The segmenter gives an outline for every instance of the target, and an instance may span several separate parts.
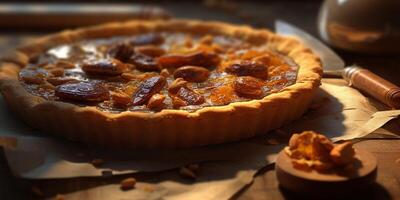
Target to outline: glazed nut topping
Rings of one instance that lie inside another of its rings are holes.
[[[41,84],[45,82],[45,79],[48,75],[47,71],[44,70],[39,68],[40,69],[24,69],[20,71],[19,75],[20,79],[26,83],[31,84]]]
[[[122,74],[127,68],[126,64],[124,64],[120,61],[116,59],[102,59],[104,60],[92,61],[85,63],[83,63],[82,68],[82,70],[86,72],[87,74],[96,75],[105,75],[114,76]]]
[[[120,183],[120,189],[123,190],[129,190],[134,188],[136,184],[136,182],[137,182],[135,178],[127,178],[123,180]]]
[[[143,54],[133,54],[128,60],[127,62],[133,65],[138,69],[144,71],[158,71],[160,68],[158,64],[154,58]]]
[[[103,101],[108,99],[109,97],[109,92],[105,87],[98,83],[90,82],[82,82],[78,83],[69,83],[57,86],[55,89],[55,95],[60,98],[63,99],[75,100],[80,101]]]
[[[237,63],[232,64],[226,68],[226,72],[234,74],[238,76],[250,76],[262,79],[267,79],[268,77],[268,67],[264,64],[260,62],[256,61],[255,61],[244,60]]]
[[[271,93],[277,92],[285,87],[295,83],[298,67],[291,58],[282,53],[269,49],[268,44],[253,44],[245,39],[230,36],[209,34],[201,35],[193,33],[179,32],[153,32],[127,36],[82,40],[54,47],[31,59],[27,67],[22,69],[19,74],[19,80],[26,90],[32,94],[54,101],[65,101],[83,106],[95,106],[103,111],[118,112],[128,111],[135,112],[159,112],[164,109],[181,109],[190,112],[206,107],[227,105],[230,103],[263,98]]]
[[[144,104],[150,99],[153,94],[157,93],[163,88],[166,83],[166,81],[164,77],[160,76],[154,76],[156,77],[152,77],[144,81],[143,82],[135,93],[133,97],[133,101],[132,104],[135,105],[140,105]]]
[[[205,52],[203,51],[198,51],[200,52],[196,52],[188,54],[175,54],[162,56],[158,59],[158,63],[164,68],[176,68],[188,65],[200,66],[205,67],[212,67],[217,65],[220,61],[220,59],[217,54]]]
[[[208,79],[210,73],[208,69],[202,67],[192,66],[184,66],[175,70],[174,74],[173,74],[175,79],[180,78],[182,78],[187,81],[192,82],[202,82]]]
[[[329,170],[342,169],[350,169],[354,162],[355,158],[355,152],[352,146],[352,142],[347,142],[340,144],[333,144],[329,139],[322,135],[311,131],[305,131],[300,134],[294,134],[291,138],[289,142],[289,146],[285,148],[286,154],[292,159],[292,163],[295,168],[300,169],[306,171],[310,171],[314,169],[320,172],[329,172]]]

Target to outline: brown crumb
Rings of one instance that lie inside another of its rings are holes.
[[[132,178],[127,178],[121,181],[120,184],[120,189],[123,190],[129,190],[134,188],[136,184],[136,179],[131,177]]]
[[[90,162],[96,167],[101,166],[104,162],[104,160],[102,159],[94,159]]]
[[[187,167],[181,167],[179,171],[180,175],[185,178],[196,179],[197,177],[195,173],[190,169]]]
[[[398,158],[395,162],[395,163],[400,164],[400,158]]]

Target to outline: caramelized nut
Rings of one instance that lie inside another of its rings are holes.
[[[164,101],[166,98],[164,95],[160,94],[154,94],[149,100],[147,104],[147,107],[150,109],[155,110],[159,110],[163,108],[164,106]]]
[[[198,105],[204,103],[205,101],[204,97],[193,90],[189,88],[185,87],[181,87],[176,94],[176,98],[177,97],[184,101],[189,105]]]
[[[205,67],[212,67],[217,65],[220,61],[220,59],[218,55],[213,53],[208,53],[204,51],[198,51],[200,52],[196,52],[189,54],[175,54],[165,55],[158,58],[158,63],[164,68],[176,68],[188,65],[200,66]]]
[[[170,76],[170,74],[168,70],[169,69],[162,69],[160,73],[160,75],[166,78]]]
[[[81,82],[79,83],[68,83],[61,85],[57,86],[55,90],[55,95],[60,98],[81,101],[103,101],[108,99],[109,97],[109,92],[105,87],[98,83],[92,82]]]
[[[174,78],[182,78],[187,81],[192,82],[201,82],[206,81],[210,74],[210,71],[202,67],[192,66],[185,66],[178,68],[174,73]]]
[[[120,61],[116,59],[101,59],[103,60],[94,61],[83,63],[82,68],[83,71],[88,74],[93,75],[103,75],[116,76],[121,74],[128,68],[125,64]]]
[[[186,103],[186,102],[179,98],[175,96],[171,95],[170,96],[172,100],[173,108],[177,109],[181,107],[189,105]]]
[[[185,86],[189,83],[182,78],[178,78],[176,79],[170,84],[168,88],[168,92],[172,94],[176,94],[181,87],[187,87]]]
[[[19,73],[19,75],[20,79],[26,83],[31,84],[41,84],[45,82],[45,79],[48,75],[47,71],[44,70],[40,68],[23,68]]]
[[[132,101],[132,99],[126,94],[122,92],[110,92],[110,96],[113,102],[113,104],[117,106],[118,107],[126,107],[130,105]]]
[[[56,86],[67,83],[78,82],[80,82],[77,79],[69,77],[51,77],[47,78],[47,81],[53,85]]]
[[[53,68],[48,70],[50,74],[52,74],[54,76],[59,77],[64,75],[64,68],[56,67],[58,68]]]
[[[341,144],[338,144],[334,146],[330,153],[330,155],[333,161],[336,165],[341,165],[341,166],[349,164],[353,162],[354,160],[354,158],[355,152],[351,142],[348,141]]]
[[[122,73],[121,76],[123,79],[128,81],[136,79],[138,77],[134,74],[130,73]]]
[[[134,54],[129,58],[128,63],[132,64],[138,69],[144,71],[157,71],[160,69],[158,64],[155,59],[149,56],[142,54]]]
[[[159,45],[163,43],[164,42],[164,38],[159,34],[153,33],[147,33],[149,34],[140,35],[136,36],[128,42],[131,44],[135,46],[148,45],[150,44],[155,45]]]
[[[238,76],[250,76],[262,79],[267,79],[268,77],[268,69],[267,65],[264,64],[259,62],[246,60],[243,60],[238,63],[235,63],[229,66],[225,69],[226,72],[237,75]]]
[[[138,89],[133,96],[133,105],[140,105],[144,104],[150,99],[152,95],[159,92],[163,88],[166,83],[166,79],[164,77],[160,76],[155,76],[145,80],[139,87]]]
[[[119,60],[123,62],[124,62],[128,61],[130,57],[134,54],[134,49],[131,45],[123,43],[121,44],[119,44],[111,48],[108,53],[114,58]]]
[[[127,178],[123,180],[120,183],[120,189],[123,190],[129,190],[134,188],[136,184],[136,182],[137,182],[135,178]]]
[[[165,50],[160,47],[152,45],[147,45],[145,46],[140,46],[135,48],[135,49],[138,53],[146,55],[152,57],[158,57],[164,54],[165,54]]]
[[[242,77],[237,77],[235,81],[234,82],[234,87],[235,91],[238,95],[242,97],[255,99],[262,98],[263,94],[264,94],[262,89],[263,83],[259,80],[255,78],[248,76],[244,76]]]
[[[60,67],[66,69],[70,69],[75,68],[75,64],[72,63],[67,61],[61,60],[59,60],[55,65],[57,66],[55,67]]]

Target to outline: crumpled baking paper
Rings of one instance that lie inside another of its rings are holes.
[[[23,124],[8,111],[1,99],[0,104],[0,145],[2,145],[11,170],[18,177],[33,179],[43,179],[85,177],[144,172],[157,172],[180,167],[190,163],[202,163],[202,173],[195,182],[186,182],[179,179],[161,178],[157,181],[149,183],[140,182],[135,190],[121,192],[117,183],[113,184],[70,193],[67,197],[83,199],[89,196],[98,199],[109,199],[106,197],[113,197],[143,199],[195,199],[199,197],[206,199],[228,199],[245,186],[251,183],[256,172],[264,166],[274,161],[276,155],[285,145],[267,145],[269,143],[264,136],[253,139],[228,144],[216,145],[192,149],[153,151],[111,151],[89,148],[83,145],[43,136]],[[378,111],[369,101],[356,90],[349,87],[339,80],[325,80],[308,112],[301,118],[279,130],[287,135],[305,130],[314,130],[325,134],[336,141],[356,138],[365,136],[381,127],[389,121],[396,118],[400,115],[400,110]],[[101,159],[105,162],[97,167],[90,163],[94,159]],[[391,137],[399,137],[392,134]]]

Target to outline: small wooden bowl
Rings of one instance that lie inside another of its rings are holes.
[[[305,171],[294,168],[290,157],[282,150],[278,155],[275,166],[277,176],[280,186],[291,191],[299,193],[308,194],[314,196],[336,194],[346,194],[367,187],[375,182],[377,174],[377,160],[375,156],[367,151],[360,149],[355,149],[355,164],[354,162],[355,169],[350,172],[342,171],[337,170],[331,173],[320,173],[315,170],[309,171]]]

